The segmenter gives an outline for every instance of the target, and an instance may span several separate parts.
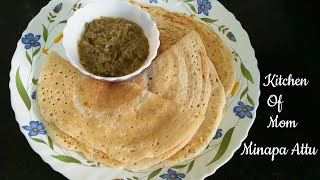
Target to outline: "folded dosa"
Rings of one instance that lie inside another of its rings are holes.
[[[148,157],[156,157],[171,149],[179,144],[192,132],[199,127],[203,120],[203,115],[191,113],[192,111],[187,107],[180,106],[172,101],[162,98],[134,84],[124,83],[111,83],[98,81],[83,75],[66,61],[60,60],[56,57],[51,57],[46,62],[39,79],[38,92],[38,101],[40,112],[46,121],[53,123],[62,131],[89,147],[92,147],[105,153],[111,158],[122,162],[135,161]]]
[[[183,14],[174,12],[170,12],[161,7],[151,6],[146,5],[138,3],[133,0],[130,0],[131,3],[138,5],[144,10],[148,12],[156,23],[160,33],[160,47],[157,53],[161,54],[175,44],[182,38],[187,34],[194,30],[200,35],[205,46],[208,56],[213,63],[224,87],[226,98],[230,94],[235,82],[236,74],[236,70],[235,66],[234,59],[229,48],[225,44],[221,38],[208,26],[190,17]]]
[[[125,164],[136,166],[137,162],[152,159],[150,166],[158,163],[174,154],[186,144],[187,144],[203,121],[209,100],[211,85],[209,79],[209,69],[203,43],[197,33],[193,32],[158,57],[153,65],[148,69],[144,73],[148,80],[147,86],[143,85],[145,81],[134,80],[125,82],[113,83],[98,81],[83,75],[67,62],[62,59],[56,54],[50,54],[44,66],[39,79],[38,92],[38,102],[41,114],[47,122],[47,127],[52,123],[56,129],[55,137],[63,143],[62,137],[58,135],[63,133],[67,137],[71,144],[78,144],[78,150],[88,156],[93,156],[97,159],[105,157],[105,164],[116,167],[121,167]],[[165,67],[172,73],[164,73],[156,66]],[[178,57],[173,64],[169,64],[173,57]],[[164,86],[155,86],[162,81]],[[182,88],[177,86],[180,81]],[[179,68],[181,72],[174,69]]]

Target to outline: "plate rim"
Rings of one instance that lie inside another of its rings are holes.
[[[243,137],[237,138],[241,141],[236,141],[236,143],[229,153],[224,154],[223,162],[216,163],[214,167],[209,168],[211,172],[201,174],[200,179],[203,179],[214,174],[217,170],[230,161],[230,159],[234,156],[235,152],[239,150],[242,145],[244,141],[248,136],[250,130],[255,120],[257,115],[257,111],[259,107],[259,102],[261,94],[261,88],[260,90],[261,81],[260,72],[258,64],[258,60],[257,60],[255,51],[250,40],[249,34],[247,32],[232,12],[231,12],[221,3],[217,0],[211,0],[219,4],[223,8],[223,12],[227,14],[237,25],[234,25],[240,28],[237,30],[244,34],[243,35],[248,41],[246,51],[248,54],[252,55],[252,59],[250,63],[256,71],[256,75],[258,75],[257,80],[259,80],[255,82],[258,91],[255,92],[256,96],[253,100],[255,103],[255,113],[253,113],[252,119],[246,127]],[[16,57],[18,53],[18,47],[21,38],[17,42],[16,48],[12,57],[11,62],[9,76],[10,101],[11,107],[14,112],[14,116],[17,123],[21,132],[29,144],[32,150],[38,154],[42,160],[46,163],[55,171],[68,178],[70,177],[58,170],[54,163],[50,162],[50,159],[45,159],[44,157],[32,142],[27,134],[23,132],[21,121],[17,120],[17,116],[20,107],[16,106],[13,104],[15,97],[12,92],[15,88],[15,73],[13,68],[14,66],[14,61],[13,61]],[[23,37],[23,36],[33,23],[37,21],[36,19],[42,12],[46,11],[45,9],[51,4],[55,3],[57,1],[49,1],[46,5],[42,7],[36,15],[30,20],[26,28],[25,27],[20,37]],[[62,0],[63,3],[66,0]],[[222,37],[218,34],[220,38]]]

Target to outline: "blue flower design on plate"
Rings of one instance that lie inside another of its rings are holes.
[[[236,38],[232,32],[229,32],[227,35],[227,36],[231,41],[236,42]]]
[[[157,0],[149,0],[150,3],[154,3],[152,2],[157,3],[158,3]]]
[[[61,3],[56,6],[55,7],[53,10],[55,13],[59,13],[61,10],[63,6],[63,4]]]
[[[252,113],[249,111],[251,111],[255,108],[249,105],[245,105],[243,102],[239,101],[238,104],[239,106],[234,107],[233,112],[237,114],[235,115],[238,116],[240,118],[245,118],[246,115],[248,118],[252,118]]]
[[[208,9],[209,11],[212,7],[211,2],[208,0],[197,0],[198,8],[198,14],[201,14],[203,12],[207,17],[209,14],[209,13]]]
[[[30,132],[27,134],[30,136],[38,136],[36,135],[40,134],[44,135],[48,133],[45,130],[43,124],[38,121],[30,121],[29,123],[29,127],[28,125],[24,126],[22,126],[22,128]]]
[[[159,176],[163,179],[170,180],[183,180],[181,179],[185,177],[185,174],[181,173],[177,173],[177,172],[171,169],[168,169],[168,174],[163,174]]]
[[[220,139],[218,138],[222,137],[222,129],[218,129],[213,139]]]
[[[34,101],[36,98],[36,90],[32,93],[31,97]]]
[[[21,40],[24,45],[25,43],[25,49],[30,49],[32,47],[37,47],[42,45],[38,42],[40,40],[41,36],[42,35],[37,35],[35,36],[31,33],[28,34],[23,37],[22,38]]]

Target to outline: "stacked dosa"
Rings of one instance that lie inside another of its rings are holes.
[[[54,123],[58,128],[87,146],[92,147],[105,153],[110,157],[118,161],[127,162],[137,161],[146,157],[153,157],[158,156],[173,148],[182,142],[191,133],[200,126],[204,118],[202,114],[196,114],[191,108],[180,105],[156,95],[134,84],[122,83],[109,83],[95,80],[88,77],[84,77],[80,72],[69,70],[73,74],[69,74],[64,76],[58,74],[65,74],[63,70],[64,64],[60,62],[48,61],[50,63],[45,65],[44,72],[48,72],[43,75],[39,85],[39,101],[40,111],[46,121]],[[49,66],[58,66],[56,71]]]
[[[134,0],[129,1],[134,4],[139,5],[142,9],[147,11],[155,22],[160,33],[160,47],[158,53],[162,53],[172,46],[172,45],[177,43],[180,39],[193,30],[197,32],[201,37],[205,46],[208,56],[213,63],[224,87],[225,95],[228,96],[231,92],[235,82],[236,76],[236,71],[234,59],[229,48],[225,44],[221,38],[208,26],[190,17],[183,14],[174,12],[170,12],[161,7],[149,6],[135,2]]]
[[[41,114],[44,118],[48,133],[56,143],[68,149],[81,152],[89,159],[100,162],[109,166],[138,170],[145,169],[160,163],[170,164],[178,162],[183,159],[188,159],[199,153],[208,143],[220,121],[225,98],[222,85],[213,65],[208,59],[204,45],[199,35],[195,32],[191,32],[157,58],[150,67],[137,77],[130,81],[117,83],[110,83],[98,81],[83,75],[67,62],[62,59],[56,54],[50,54],[44,66],[39,79],[38,92],[37,98]]]

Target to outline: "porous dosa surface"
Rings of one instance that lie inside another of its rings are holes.
[[[45,125],[49,134],[55,142],[65,148],[83,153],[87,159],[99,162],[111,167],[124,168],[135,171],[149,168],[161,162],[160,166],[168,165],[192,158],[201,152],[210,141],[220,122],[225,101],[225,94],[221,83],[213,65],[207,57],[205,47],[198,33],[192,31],[155,60],[150,67],[137,77],[129,81],[121,83],[108,83],[94,80],[83,75],[56,54],[50,54],[39,79],[38,94],[38,102],[41,113],[45,119]],[[169,138],[170,134],[175,133],[180,135],[172,136],[180,140],[167,140],[171,143],[165,148],[156,147]],[[167,128],[180,129],[165,131],[168,135],[164,133],[162,142],[160,133],[151,131],[160,131],[163,126]],[[147,129],[153,137],[148,138],[145,132],[135,136],[142,129]],[[172,121],[168,120],[160,120],[161,116],[165,118],[176,119]],[[167,126],[161,123],[171,123],[174,127]],[[118,126],[120,122],[124,123],[121,130]],[[137,123],[146,123],[142,126],[136,127]],[[127,138],[127,143],[122,142],[122,137]],[[85,134],[93,137],[81,137]],[[159,113],[158,119],[153,117]],[[184,115],[179,118],[179,112]],[[75,119],[70,124],[70,118]],[[142,144],[142,149],[136,147]],[[151,147],[151,150],[146,150],[146,147]],[[140,116],[138,110],[143,111]],[[178,123],[180,128],[175,128]],[[164,111],[158,109],[164,107]],[[151,145],[145,145],[148,141]],[[88,141],[94,139],[93,143]],[[151,126],[147,124],[156,124]],[[142,115],[146,115],[144,119]]]
[[[211,93],[211,85],[209,77],[209,64],[204,45],[198,33],[192,31],[184,37],[176,44],[172,46],[169,50],[162,54],[153,62],[151,66],[140,75],[131,81],[134,82],[154,93],[164,98],[169,99],[177,103],[190,108],[190,110],[201,113],[201,115],[205,115],[208,105],[209,98]],[[147,158],[143,160],[129,164],[128,164],[126,168],[134,171],[147,168],[157,164],[173,155],[182,148],[186,144],[185,142],[189,142],[192,136],[189,136],[184,142],[167,152],[155,158]]]
[[[194,136],[187,137],[188,141],[187,145],[179,145],[168,152],[158,157],[146,159],[141,160],[136,163],[126,164],[109,158],[106,154],[96,150],[92,148],[89,148],[84,145],[61,131],[52,123],[44,122],[46,129],[53,140],[59,145],[65,148],[65,149],[82,152],[86,157],[87,159],[98,162],[102,163],[111,167],[120,168],[125,168],[133,171],[146,169],[160,162],[162,163],[156,166],[161,167],[166,166],[178,163],[192,158],[200,154],[205,148],[209,143],[213,137],[219,125],[223,115],[223,109],[225,104],[224,91],[221,83],[216,72],[214,67],[212,63],[209,63],[210,75],[210,80],[212,87],[212,89],[208,107],[206,112],[204,121]],[[176,153],[174,155],[167,159],[167,155],[172,153],[170,151],[175,151]],[[178,153],[175,149],[179,149]]]
[[[225,93],[228,97],[234,85],[236,76],[236,70],[235,66],[234,59],[229,48],[225,44],[218,34],[214,32],[212,28],[190,17],[183,14],[174,12],[170,12],[161,7],[143,5],[132,0],[129,1],[132,3],[138,5],[144,10],[148,12],[152,18],[156,23],[160,33],[160,47],[157,54],[160,54],[168,49],[173,45],[177,43],[180,39],[193,30],[197,32],[201,36],[202,40],[205,45],[208,56],[213,63],[224,87]]]
[[[224,107],[226,102],[224,89],[215,69],[214,65],[208,60],[210,69],[210,78],[212,87],[208,107],[205,114],[205,119],[195,134],[189,142],[179,151],[171,157],[157,166],[168,166],[188,160],[200,154],[207,146],[210,142],[214,136],[223,116]]]
[[[156,158],[149,159],[138,162],[134,165],[126,167],[134,171],[148,168],[154,165],[158,168],[166,166],[170,166],[193,158],[200,154],[207,146],[210,142],[214,136],[223,116],[224,107],[226,102],[224,89],[222,84],[219,78],[215,68],[211,61],[208,58],[207,61],[209,66],[211,89],[209,101],[205,114],[205,119],[195,134],[187,144],[173,155],[168,158],[164,159],[165,156],[159,156],[163,158],[157,166],[155,163],[160,161]]]
[[[59,129],[89,147],[92,147],[105,153],[112,159],[122,162],[132,162],[145,158],[149,158],[158,156],[178,145],[191,133],[200,126],[204,118],[202,115],[191,113],[192,111],[187,107],[180,106],[172,101],[162,98],[134,84],[124,83],[109,83],[95,80],[83,75],[67,62],[58,58],[60,57],[53,54],[47,61],[41,74],[39,79],[38,90],[38,102],[40,111],[45,120],[49,122],[53,122]]]
[[[172,55],[178,57],[174,66],[166,66],[166,70],[174,69],[168,74],[157,71],[153,71],[157,76],[148,77],[149,81],[155,78],[155,83],[148,83],[154,93],[132,82],[110,83],[99,81],[82,75],[65,61],[61,60],[56,54],[51,54],[44,67],[39,82],[38,89],[39,93],[38,98],[41,114],[45,117],[46,121],[54,123],[61,131],[87,146],[98,150],[106,154],[110,158],[120,162],[135,162],[142,159],[158,157],[157,159],[168,158],[189,141],[203,120],[205,110],[207,106],[210,87],[208,69],[204,47],[199,36],[195,32],[184,38],[166,52],[159,56],[155,62],[166,64],[172,60]],[[164,79],[169,83],[159,87],[154,85]],[[176,88],[176,83],[181,82],[186,84],[183,89]],[[175,95],[185,98],[169,100]],[[170,79],[181,78],[171,83]],[[182,72],[176,71],[177,66]],[[175,76],[178,72],[183,75]],[[160,91],[163,87],[165,91]]]
[[[85,157],[87,159],[94,162],[98,162],[113,168],[124,168],[125,164],[121,162],[114,160],[110,158],[104,153],[93,148],[88,147],[82,143],[80,142],[63,132],[59,129],[53,123],[43,120],[43,124],[44,124],[48,134],[57,145],[67,150],[74,151],[82,153]]]

